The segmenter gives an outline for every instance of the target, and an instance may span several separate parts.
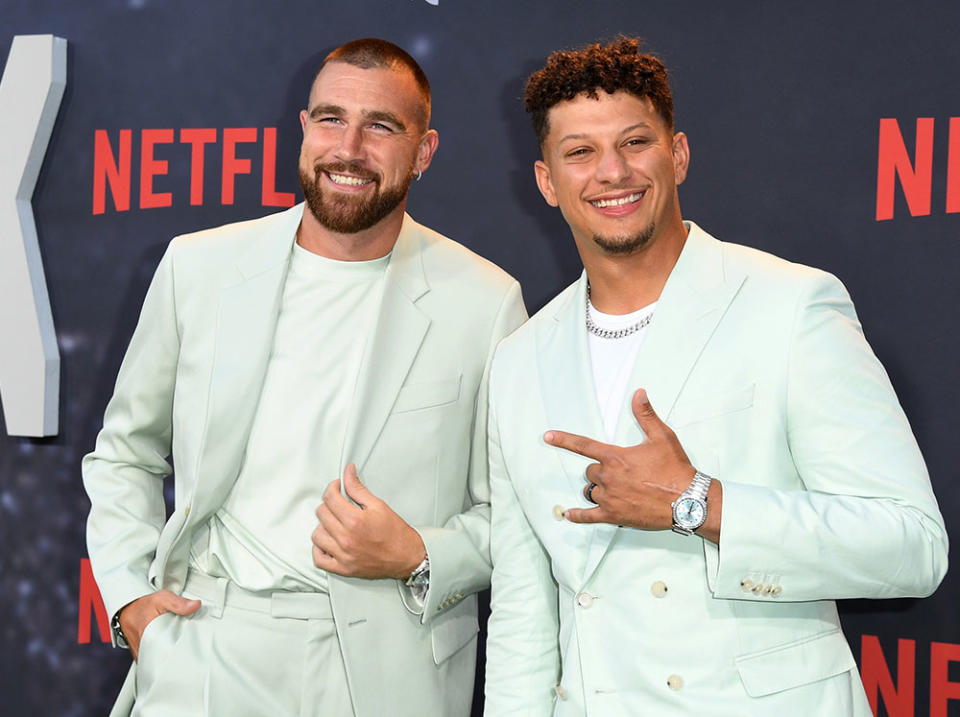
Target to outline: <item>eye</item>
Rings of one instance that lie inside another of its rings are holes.
[[[338,125],[342,123],[341,118],[334,116],[322,116],[317,118],[317,123],[319,124]]]
[[[584,157],[589,154],[591,150],[585,147],[578,147],[567,152],[566,152],[565,156],[569,158],[575,159]]]
[[[384,132],[388,132],[392,133],[394,131],[392,127],[381,122],[375,122],[370,125],[370,128],[379,131]]]
[[[647,145],[651,141],[645,137],[632,137],[625,142],[625,146],[632,147],[642,147]]]

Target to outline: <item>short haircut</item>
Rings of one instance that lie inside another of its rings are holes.
[[[411,73],[422,96],[424,112],[423,120],[424,130],[429,126],[431,111],[431,92],[429,82],[423,70],[412,56],[395,44],[378,38],[364,38],[349,42],[337,48],[326,56],[314,76],[314,81],[328,63],[340,62],[364,69],[385,68],[397,71],[407,70]]]
[[[619,36],[607,45],[593,44],[570,51],[555,51],[547,59],[546,65],[528,78],[525,89],[525,106],[529,113],[541,148],[549,132],[548,113],[553,106],[563,101],[571,100],[582,94],[597,100],[599,89],[611,94],[621,90],[650,101],[654,109],[672,132],[673,128],[673,102],[666,68],[662,61],[650,54],[641,53],[639,49],[641,42],[638,38]]]

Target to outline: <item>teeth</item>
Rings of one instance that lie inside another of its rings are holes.
[[[627,196],[616,199],[604,200],[596,200],[591,202],[596,208],[603,208],[615,206],[621,206],[628,203],[633,203],[639,201],[642,197],[644,193],[634,193]]]
[[[355,177],[344,175],[329,173],[328,171],[328,175],[333,182],[341,185],[358,186],[371,182],[371,179]]]

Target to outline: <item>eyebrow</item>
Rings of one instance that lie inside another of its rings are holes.
[[[620,130],[622,134],[626,134],[639,129],[652,129],[652,125],[646,122],[640,122]],[[571,133],[558,140],[558,144],[570,140],[578,140],[589,139],[591,135],[584,133]]]
[[[388,111],[382,110],[373,110],[363,112],[363,118],[369,122],[384,122],[389,123],[397,127],[400,132],[406,132],[406,125],[394,114]],[[331,115],[335,117],[342,117],[346,115],[346,110],[341,106],[330,104],[319,104],[310,110],[309,115],[311,119],[316,119],[321,116],[326,115]]]

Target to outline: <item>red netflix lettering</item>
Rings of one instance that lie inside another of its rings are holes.
[[[892,219],[894,214],[894,196],[896,180],[898,176],[911,216],[930,215],[931,200],[934,118],[918,118],[916,122],[915,161],[911,160],[896,119],[880,119],[878,159],[876,217],[878,221]]]
[[[898,639],[897,662],[897,680],[894,682],[884,656],[878,637],[864,634],[861,641],[861,677],[870,706],[874,714],[878,714],[879,699],[881,696],[889,717],[913,717],[915,710],[915,682],[916,640]]]
[[[172,144],[174,139],[173,129],[146,129],[141,132],[141,162],[140,185],[140,208],[155,208],[172,206],[172,194],[168,192],[160,193],[153,193],[153,178],[158,175],[166,175],[168,170],[168,162],[164,160],[157,160],[154,156],[154,145],[159,144]]]
[[[946,213],[960,213],[960,117],[952,117],[950,121],[949,142],[947,169],[947,186]]]
[[[106,130],[96,130],[94,142],[93,215],[105,213],[106,197],[106,185],[109,184],[116,211],[127,211],[130,207],[131,155],[132,130],[126,129],[119,132],[119,159],[115,158]]]
[[[216,144],[221,131],[215,128],[189,128],[179,130],[179,142],[175,144],[175,129],[148,129],[140,131],[139,167],[134,167],[133,130],[120,130],[115,145],[106,129],[95,130],[94,147],[93,214],[102,214],[106,212],[108,186],[116,212],[131,209],[131,178],[136,171],[139,178],[139,209],[149,209],[173,206],[175,198],[189,196],[190,206],[201,206],[204,200],[205,160],[207,145]],[[261,201],[264,207],[291,207],[295,202],[295,193],[278,191],[276,186],[277,144],[277,128],[264,128],[262,152],[250,152],[250,158],[238,155],[237,145],[258,143],[259,128],[228,128],[223,130],[221,204],[232,205],[235,200],[236,176],[254,173],[254,159],[262,160]],[[186,161],[189,146],[190,174],[189,187],[180,191],[155,192],[154,177],[170,175],[171,162]],[[157,159],[155,149],[162,144],[174,145],[163,153],[168,159]]]
[[[203,205],[204,158],[204,144],[215,143],[217,139],[217,130],[213,128],[200,128],[198,129],[182,129],[180,133],[180,143],[191,145],[190,203],[194,206]]]
[[[85,644],[91,642],[91,613],[95,617],[100,638],[102,642],[111,642],[109,621],[100,591],[95,581],[89,559],[83,558],[80,565],[80,583],[79,596],[78,643]]]
[[[252,163],[250,159],[236,158],[236,144],[241,143],[252,143],[257,141],[257,128],[225,128],[223,134],[224,138],[221,203],[225,205],[232,205],[234,201],[234,181],[237,174],[250,174]]]
[[[277,192],[275,188],[276,172],[276,162],[277,132],[276,128],[265,128],[263,138],[263,161],[262,194],[261,200],[263,206],[282,207],[292,207],[295,202],[295,195],[291,193]]]
[[[952,700],[960,700],[960,683],[949,681],[949,662],[960,662],[960,645],[948,643],[932,642],[931,647],[930,672],[930,717],[948,717],[948,703]]]

